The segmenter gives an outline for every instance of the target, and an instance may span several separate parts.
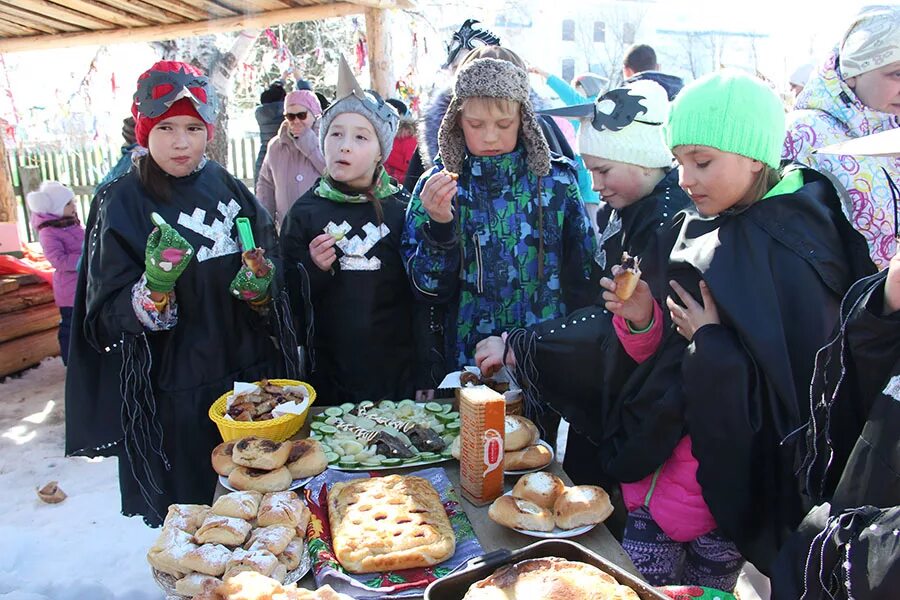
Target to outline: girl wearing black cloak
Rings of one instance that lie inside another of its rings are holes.
[[[209,503],[214,493],[216,478],[209,465],[210,452],[220,438],[206,413],[213,401],[239,381],[253,381],[266,377],[297,377],[299,369],[297,347],[286,298],[276,278],[280,265],[272,221],[253,195],[221,166],[203,156],[215,122],[215,96],[206,77],[188,64],[162,61],[140,76],[132,108],[138,143],[150,150],[132,171],[100,188],[92,205],[75,301],[70,363],[66,385],[66,455],[118,456],[123,515],[141,514],[150,526],[160,525],[170,503]],[[250,221],[257,248],[238,249],[235,221],[242,216]]]

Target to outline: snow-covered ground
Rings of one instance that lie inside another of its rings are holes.
[[[64,457],[64,386],[65,370],[59,358],[46,360],[41,366],[0,384],[0,525],[0,600],[158,600],[164,597],[150,575],[144,555],[157,535],[137,517],[127,518],[120,514],[116,459],[93,460]],[[59,504],[45,504],[37,498],[36,489],[55,479],[69,498]]]
[[[126,518],[120,514],[116,459],[93,460],[64,457],[64,388],[65,370],[59,358],[45,360],[39,367],[0,384],[0,514],[0,600],[161,600],[164,596],[151,577],[144,555],[157,535],[138,517]],[[738,587],[741,600],[757,600],[768,597],[765,578],[744,572]],[[37,498],[36,489],[55,479],[69,498],[59,504],[45,504]]]

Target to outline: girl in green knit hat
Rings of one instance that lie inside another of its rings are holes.
[[[603,279],[605,305],[620,323],[625,347],[636,342],[627,338],[648,336],[657,350],[648,360],[669,360],[680,365],[683,429],[697,463],[696,479],[723,543],[677,548],[655,524],[650,509],[641,518],[629,518],[625,538],[641,542],[627,549],[639,570],[652,572],[663,555],[687,585],[702,577],[703,585],[732,590],[744,557],[766,574],[777,552],[806,511],[805,491],[814,482],[800,481],[794,474],[807,457],[802,432],[810,414],[810,381],[819,348],[823,347],[837,322],[841,298],[853,282],[874,270],[863,238],[846,221],[833,183],[817,172],[798,167],[781,168],[779,160],[785,129],[784,112],[777,96],[764,82],[737,71],[721,71],[702,78],[687,86],[674,101],[664,133],[680,168],[679,184],[691,197],[696,209],[682,212],[662,239],[661,248],[668,249],[668,264],[658,273],[645,274],[637,292],[624,302],[618,298],[614,280]],[[652,509],[653,482],[665,477],[667,464],[647,475],[650,492],[645,503]],[[649,290],[664,290],[655,299]]]

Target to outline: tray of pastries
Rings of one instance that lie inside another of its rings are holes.
[[[310,513],[303,501],[292,491],[275,492],[264,494],[253,490],[223,494],[211,505],[174,504],[170,506],[158,538],[148,551],[147,558],[156,580],[170,598],[190,598],[207,596],[226,579],[245,571],[260,573],[281,583],[291,583],[300,579],[311,567],[305,539]]]
[[[333,484],[328,491],[329,521],[335,557],[349,573],[371,573],[437,565],[453,556],[456,546],[455,534],[437,491],[426,479],[413,476],[390,475],[385,477],[362,478]]]
[[[411,400],[394,401],[386,400],[378,403],[364,402],[331,407],[312,417],[310,438],[318,440],[324,448],[330,468],[352,471],[357,470],[368,471],[422,465],[451,459],[450,445],[459,437],[460,417],[450,404],[432,403],[417,403]]]
[[[425,600],[531,600],[539,598],[562,598],[573,600],[606,598],[618,600],[666,600],[667,597],[639,578],[579,544],[568,540],[542,540],[516,551],[500,550],[470,560],[464,569],[429,584],[424,595]]]
[[[327,461],[324,449],[319,442],[313,439],[290,440],[282,442],[256,437],[248,437],[235,441],[223,442],[213,449],[211,457],[212,466],[219,476],[220,484],[233,491],[255,491],[264,493],[297,489],[310,481],[312,477],[324,471],[327,466]]]

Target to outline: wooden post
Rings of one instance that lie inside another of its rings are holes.
[[[17,210],[14,190],[8,161],[6,148],[3,134],[0,132],[0,222],[17,222]]]
[[[368,44],[371,86],[376,91],[385,98],[393,97],[395,84],[392,67],[392,52],[388,11],[375,8],[370,8],[365,11],[366,33]]]

